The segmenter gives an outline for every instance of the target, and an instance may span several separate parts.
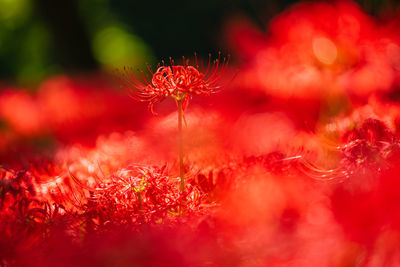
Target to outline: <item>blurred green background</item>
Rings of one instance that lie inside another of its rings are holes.
[[[162,1],[99,0],[0,0],[0,81],[29,87],[33,86],[49,75],[60,73],[83,73],[101,70],[108,70],[124,65],[141,67],[145,62],[154,63],[163,58],[172,57],[179,58],[183,55],[192,55],[196,50],[200,55],[221,50],[229,50],[229,45],[222,39],[225,22],[236,16],[246,16],[263,30],[270,19],[290,5],[300,1],[286,0],[205,0],[199,1],[183,0]],[[397,0],[359,0],[358,2],[365,11],[376,16],[388,16],[396,14]]]

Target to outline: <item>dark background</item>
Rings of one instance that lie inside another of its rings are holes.
[[[170,56],[176,58],[196,52],[202,55],[221,50],[229,50],[229,45],[224,40],[224,28],[227,22],[236,17],[245,17],[264,32],[269,20],[293,4],[300,1],[288,0],[209,0],[194,1],[190,0],[156,1],[140,0],[136,1],[116,0],[0,0],[0,80],[24,86],[33,86],[49,75],[60,73],[82,73],[101,70],[109,70],[122,65],[134,65],[140,67],[146,62],[153,63]],[[397,0],[361,0],[357,1],[365,12],[380,18],[396,15]]]

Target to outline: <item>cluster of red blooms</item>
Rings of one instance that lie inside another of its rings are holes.
[[[184,59],[182,64],[161,65],[154,73],[149,67],[149,77],[141,72],[135,74],[129,69],[119,72],[118,79],[134,99],[148,103],[151,110],[156,103],[159,116],[154,116],[142,105],[119,93],[112,79],[101,77],[55,77],[43,82],[35,94],[20,90],[2,90],[0,100],[0,266],[311,266],[400,266],[400,182],[398,178],[400,155],[400,105],[398,101],[400,42],[396,18],[384,24],[365,14],[352,1],[301,3],[279,15],[271,23],[267,35],[242,20],[229,22],[227,32],[239,62],[236,78],[227,84],[232,72],[226,60],[219,58],[205,67],[195,59],[193,64]],[[166,100],[170,95],[184,111],[190,99],[191,105],[185,112],[185,124],[177,129],[174,102]],[[176,155],[183,150],[181,163]],[[178,139],[184,140],[178,149]]]

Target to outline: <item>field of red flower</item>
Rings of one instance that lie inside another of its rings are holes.
[[[264,34],[243,19],[232,19],[226,26],[226,35],[233,51],[231,60],[220,55],[162,62],[158,68],[137,72],[130,69],[120,70],[112,77],[102,74],[94,76],[55,76],[43,81],[34,93],[2,84],[0,103],[0,266],[372,266],[400,266],[400,182],[398,174],[400,157],[400,17],[384,21],[368,16],[354,3],[347,1],[330,2],[312,2],[295,5],[273,19]]]

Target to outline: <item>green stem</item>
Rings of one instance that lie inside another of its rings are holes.
[[[142,201],[141,192],[139,192],[141,191],[137,192],[137,194],[139,205],[139,210],[142,211]]]
[[[183,193],[184,191],[184,172],[183,155],[184,157],[183,148],[183,141],[182,126],[183,114],[182,101],[180,98],[178,101],[177,99],[178,113],[178,132],[179,152],[179,158],[180,178],[180,189]]]

